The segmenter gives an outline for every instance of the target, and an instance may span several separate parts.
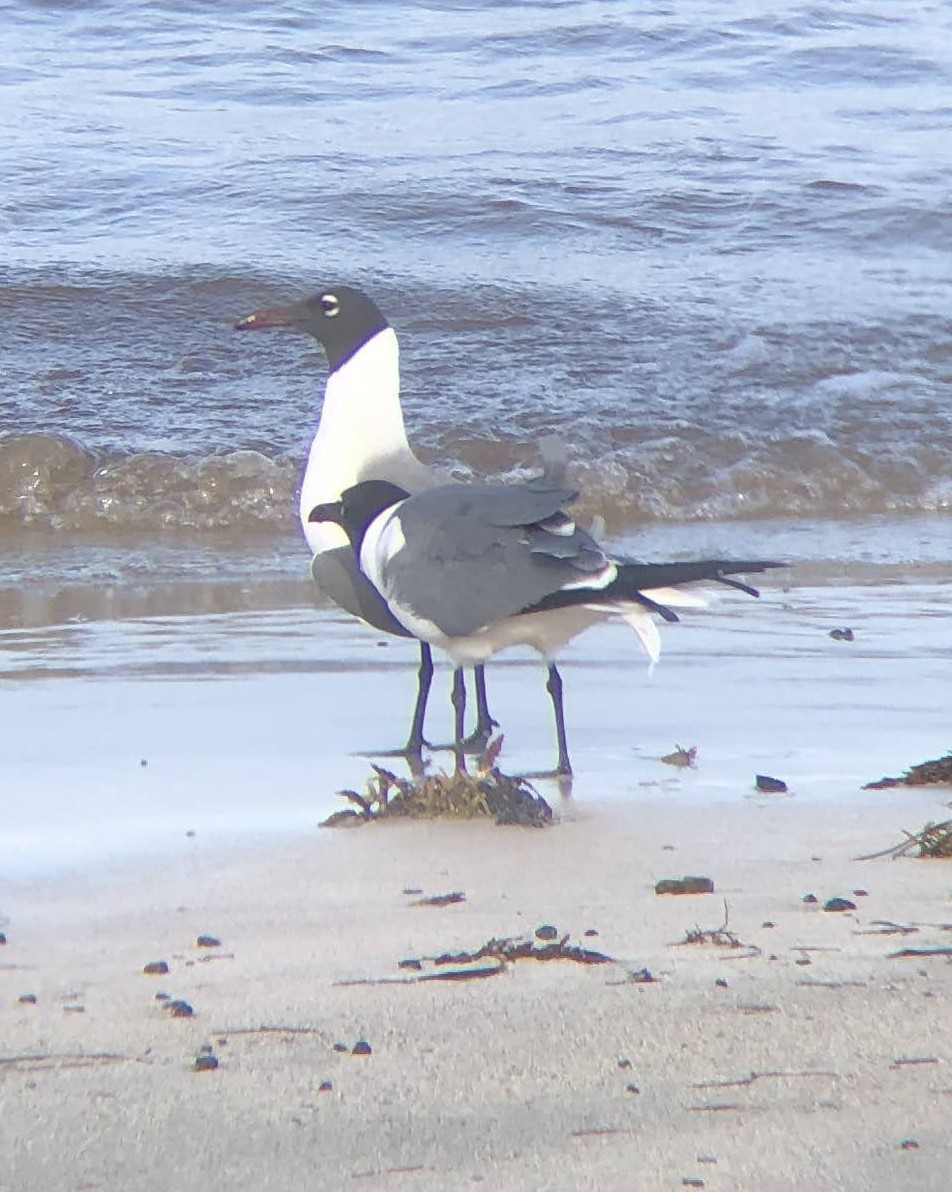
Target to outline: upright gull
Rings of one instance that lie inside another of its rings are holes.
[[[756,590],[730,576],[781,566],[765,560],[707,560],[667,563],[644,563],[608,555],[594,538],[571,521],[564,508],[578,496],[549,471],[538,480],[524,484],[450,485],[430,488],[413,496],[391,481],[371,480],[346,489],[338,501],[318,503],[307,515],[311,524],[340,526],[347,534],[359,569],[408,633],[445,651],[454,664],[454,696],[457,768],[461,770],[464,694],[460,667],[482,663],[496,653],[517,644],[532,647],[547,661],[558,744],[557,773],[571,774],[565,731],[561,681],[552,661],[562,647],[585,629],[606,619],[621,617],[633,627],[652,661],[659,656],[660,640],[654,614],[670,622],[678,619],[671,606],[689,607],[704,603],[684,587],[711,580],[757,596]]]
[[[300,519],[312,553],[312,574],[319,588],[339,606],[379,630],[402,636],[411,636],[359,570],[345,535],[338,526],[308,522],[308,513],[317,504],[338,499],[345,489],[367,479],[391,481],[411,493],[446,482],[420,462],[411,450],[406,434],[400,400],[399,349],[396,335],[375,303],[360,291],[344,285],[332,285],[290,306],[258,310],[235,323],[237,331],[292,327],[310,333],[324,348],[330,370],[317,430],[312,442],[300,492]],[[424,741],[423,722],[433,669],[430,645],[421,639],[417,698],[405,751],[410,758],[419,759]],[[475,671],[478,719],[474,738],[485,743],[494,723],[488,710],[482,666]]]

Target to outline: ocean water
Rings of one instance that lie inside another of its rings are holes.
[[[98,0],[4,0],[0,5],[0,75],[2,387],[0,391],[0,625],[292,605],[309,599],[306,552],[296,523],[295,492],[323,389],[324,359],[313,341],[291,333],[236,336],[231,324],[250,310],[342,280],[373,293],[401,337],[407,427],[421,455],[463,475],[515,476],[533,466],[538,436],[555,431],[568,441],[585,514],[604,516],[611,537],[643,554],[707,549],[779,552],[827,576],[887,567],[890,578],[943,574],[952,523],[952,205],[952,8],[885,0],[713,4],[704,0],[540,0],[470,4],[384,0],[161,2]]]

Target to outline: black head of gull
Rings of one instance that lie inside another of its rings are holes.
[[[380,515],[408,498],[410,494],[399,486],[385,480],[370,480],[351,487],[343,492],[339,501],[318,504],[310,512],[308,520],[313,523],[330,523],[339,525],[346,533],[355,553],[359,557],[365,534],[370,526]]]
[[[345,285],[331,285],[320,289],[307,298],[287,306],[259,309],[235,323],[235,330],[246,331],[285,327],[301,330],[313,336],[324,347],[330,369],[334,371],[354,356],[360,348],[390,325],[373,300],[355,288]]]

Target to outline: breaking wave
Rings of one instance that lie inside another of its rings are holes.
[[[952,510],[952,479],[933,446],[924,445],[916,456],[890,457],[857,451],[848,453],[817,436],[792,437],[746,445],[739,437],[715,442],[696,435],[668,435],[572,461],[569,473],[581,492],[577,508],[584,517],[603,516],[611,533],[622,533],[646,522],[726,521],[776,517],[809,519]],[[26,532],[135,532],[144,538],[170,530],[231,533],[292,529],[296,524],[300,459],[243,449],[196,456],[158,452],[96,452],[64,433],[25,433],[0,435],[0,532],[9,537]],[[461,480],[488,477],[509,480],[523,478],[537,470],[522,444],[472,439],[430,446],[427,462],[451,460],[450,475]]]

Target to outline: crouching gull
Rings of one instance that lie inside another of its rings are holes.
[[[318,587],[336,604],[378,630],[401,636],[413,636],[393,614],[356,565],[353,553],[341,528],[307,521],[313,505],[339,499],[345,489],[367,479],[389,480],[409,492],[417,492],[447,481],[426,467],[412,452],[406,434],[400,400],[399,349],[396,335],[374,302],[360,291],[344,285],[332,285],[290,306],[258,310],[236,322],[235,328],[242,331],[292,327],[310,333],[324,348],[330,370],[317,430],[312,442],[300,492],[300,519],[312,553],[312,575]],[[421,639],[417,697],[406,747],[401,751],[412,761],[419,761],[424,743],[424,717],[433,671],[430,645]],[[488,710],[482,666],[475,671],[478,720],[472,742],[484,746],[495,723]]]
[[[464,769],[461,744],[465,698],[460,667],[481,663],[503,649],[520,644],[536,649],[547,663],[558,746],[557,774],[571,775],[565,730],[561,680],[552,660],[572,638],[596,623],[620,616],[633,627],[652,662],[659,656],[660,638],[654,617],[677,621],[673,607],[697,607],[705,602],[685,587],[709,580],[758,596],[757,591],[731,575],[762,572],[783,565],[765,560],[707,560],[650,564],[608,555],[591,535],[577,526],[564,510],[579,494],[552,481],[552,471],[525,484],[440,485],[415,495],[387,480],[365,481],[345,490],[338,501],[318,503],[308,514],[310,524],[336,524],[347,533],[359,569],[386,604],[392,616],[414,636],[444,650],[454,665],[454,697],[457,770]]]

